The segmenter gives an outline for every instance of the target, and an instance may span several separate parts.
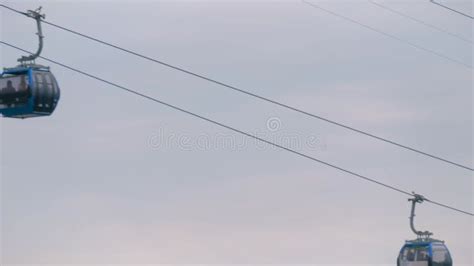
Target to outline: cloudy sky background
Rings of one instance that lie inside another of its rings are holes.
[[[406,197],[302,158],[244,138],[229,131],[52,65],[62,91],[60,104],[52,117],[24,120],[1,119],[1,251],[3,265],[94,264],[265,264],[272,263],[393,265],[404,240],[414,238],[408,225],[409,205]],[[142,1],[1,1],[22,11],[41,5],[51,21],[268,97],[468,165],[473,165],[472,116],[472,69],[379,34],[298,1]],[[60,61],[197,113],[294,148],[315,157],[447,204],[473,212],[473,173],[377,141],[251,98],[44,25],[45,45],[43,56]],[[411,21],[364,1],[312,1],[317,5],[472,66],[472,44]],[[417,226],[446,241],[457,265],[473,265],[473,218],[426,203],[418,209]],[[472,41],[472,20],[448,11],[426,1],[380,1],[388,6]],[[29,50],[36,50],[35,21],[1,9],[1,39]],[[1,45],[1,67],[12,67],[21,53]],[[472,1],[445,1],[452,6],[472,15]],[[274,132],[268,128],[268,120],[280,122]]]

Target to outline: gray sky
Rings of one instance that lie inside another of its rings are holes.
[[[228,131],[52,65],[52,69],[62,89],[61,102],[52,117],[26,120],[1,119],[1,252],[3,265],[94,264],[290,264],[393,265],[403,241],[414,237],[408,226],[409,204],[404,196],[354,178],[346,174],[244,138]],[[271,98],[468,165],[473,165],[472,116],[472,69],[415,48],[296,1],[258,1],[117,2],[75,1],[1,1],[15,8],[25,10],[42,6],[49,20]],[[473,173],[347,131],[259,101],[88,41],[46,25],[44,56],[66,63],[192,111],[291,147],[321,159],[462,209],[473,211]],[[328,9],[472,66],[472,44],[408,20],[363,1],[312,1]],[[446,241],[457,265],[473,265],[473,218],[424,203],[418,210],[417,224],[420,229],[434,231],[435,237]],[[410,1],[384,1],[379,2],[472,41],[472,21],[422,0]],[[35,26],[33,21],[1,9],[1,39],[29,50],[36,49]],[[1,46],[1,66],[8,67],[15,65],[20,52]],[[472,14],[472,1],[446,1],[454,7]]]

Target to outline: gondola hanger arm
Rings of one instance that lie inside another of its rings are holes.
[[[23,14],[36,20],[38,33],[36,33],[38,36],[39,41],[39,45],[37,50],[36,53],[25,56],[23,56],[17,60],[22,64],[20,65],[27,65],[27,62],[32,62],[37,58],[39,57],[42,51],[43,47],[43,42],[44,36],[42,32],[41,22],[43,18],[44,20],[45,18],[45,14],[41,14],[41,10],[42,8],[41,6],[35,10],[29,10],[25,13],[23,13]]]
[[[415,213],[416,203],[420,204],[427,200],[423,195],[417,194],[413,192],[413,198],[407,199],[412,202],[412,203],[410,219],[410,227],[413,232],[421,239],[428,239],[434,234],[428,231],[420,231],[416,230],[414,224]]]

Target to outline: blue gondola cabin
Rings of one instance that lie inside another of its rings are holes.
[[[14,68],[5,69],[0,76],[0,112],[4,117],[19,118],[28,118],[46,116],[51,115],[57,106],[60,96],[60,90],[55,78],[48,67],[35,65],[33,66],[22,66]]]
[[[442,241],[431,239],[427,241],[419,240],[409,241],[404,245],[399,254],[397,261],[397,266],[452,266],[453,262],[449,251],[445,245]]]

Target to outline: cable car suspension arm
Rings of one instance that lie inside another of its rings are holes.
[[[410,219],[410,226],[412,231],[421,239],[427,239],[429,238],[434,234],[428,231],[420,231],[416,230],[414,224],[415,212],[416,204],[418,203],[420,204],[427,200],[424,196],[417,194],[413,193],[414,198],[409,199],[407,200],[412,202],[412,203]]]
[[[41,14],[41,7],[39,7],[39,8],[33,11],[34,10],[28,10],[28,12],[24,13],[23,14],[36,20],[38,33],[37,31],[37,33],[39,41],[39,46],[36,52],[36,53],[25,56],[20,57],[18,60],[23,66],[27,63],[25,62],[33,61],[40,56],[41,53],[43,48],[43,40],[44,36],[42,32],[41,22],[43,18],[44,20],[45,18],[45,14]]]

